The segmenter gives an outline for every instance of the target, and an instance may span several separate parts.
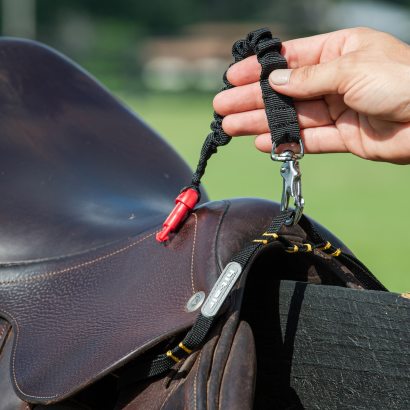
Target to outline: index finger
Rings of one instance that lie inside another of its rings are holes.
[[[303,38],[286,41],[282,43],[281,54],[286,58],[289,68],[296,68],[309,65],[314,65],[323,62],[323,54],[326,44],[330,45],[334,51],[334,59],[340,54],[340,45],[344,42],[346,34],[346,30],[340,30],[340,31],[312,36]],[[231,84],[238,86],[247,84],[259,81],[261,71],[261,67],[256,56],[251,56],[231,66],[227,73],[227,77]]]

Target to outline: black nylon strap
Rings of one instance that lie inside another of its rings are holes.
[[[271,134],[272,142],[276,147],[285,143],[300,142],[300,130],[295,109],[292,98],[273,91],[269,83],[269,76],[272,71],[276,69],[287,69],[287,64],[286,59],[280,54],[282,43],[278,38],[273,38],[269,30],[265,29],[260,29],[249,34],[247,39],[255,53],[262,68],[260,79],[260,84],[265,105],[265,109]]]
[[[128,373],[126,383],[135,382],[145,378],[155,376],[165,372],[175,365],[177,361],[172,358],[170,354],[161,354],[143,363],[139,364],[138,369],[133,369],[131,377]],[[197,318],[194,324],[181,343],[186,348],[191,351],[195,350],[203,344],[211,328],[217,317],[207,317],[200,313]],[[243,272],[251,261],[256,257],[259,252],[264,246],[260,243],[251,242],[234,255],[230,262],[236,262],[240,264]],[[273,233],[278,233],[287,219],[290,215],[291,211],[280,214],[273,219],[266,232]],[[177,360],[181,360],[187,357],[189,353],[178,345],[169,351]]]
[[[175,365],[177,361],[184,359],[189,356],[190,352],[199,348],[205,341],[217,317],[207,317],[200,313],[197,318],[193,326],[182,341],[183,348],[179,344],[166,354],[161,354],[149,360],[139,364],[137,369],[134,368],[131,375],[128,373],[124,385],[161,374],[169,370]],[[262,243],[259,241],[254,241],[249,243],[233,256],[230,262],[236,262],[240,264],[242,268],[242,272],[246,269],[251,261],[256,257],[266,244],[271,241],[280,240],[286,247],[292,244],[286,239],[279,237],[279,233],[286,221],[291,215],[293,211],[287,211],[281,213],[275,217],[262,235],[265,239],[267,243]],[[365,266],[352,255],[341,253],[337,258],[342,262],[353,272],[355,276],[367,289],[382,290],[386,290],[384,286],[377,280]],[[307,238],[315,248],[319,248],[328,243],[316,229],[309,219],[303,215],[299,223],[307,234]],[[326,249],[326,253],[331,254],[337,249],[332,245]],[[277,234],[277,237],[271,234]]]
[[[237,41],[234,45],[232,50],[232,54],[236,63],[252,55],[256,54],[259,62],[262,68],[260,79],[260,84],[273,145],[278,146],[285,143],[300,142],[300,131],[295,109],[291,98],[277,93],[270,87],[268,79],[269,75],[274,69],[287,68],[287,64],[285,59],[280,53],[282,44],[278,38],[273,38],[271,33],[266,27],[249,33],[246,39]],[[228,144],[232,137],[226,134],[222,128],[222,123],[223,117],[214,111],[214,119],[211,125],[211,132],[206,138],[201,150],[200,157],[189,188],[195,188],[199,193],[199,186],[206,169],[207,163],[210,157],[217,152],[218,147]],[[225,72],[223,79],[225,85],[221,91],[233,88],[233,86],[228,80]]]

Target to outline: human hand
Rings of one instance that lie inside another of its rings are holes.
[[[288,62],[288,70],[275,70],[270,77],[270,84],[278,92],[294,97],[296,109],[306,152],[313,153],[350,152],[366,159],[404,164],[410,164],[410,46],[385,33],[365,28],[355,28],[284,42],[281,52]],[[259,82],[260,66],[255,55],[233,65],[227,72],[228,80],[237,87],[219,93],[214,100],[214,110],[225,117],[222,124],[224,131],[231,136],[256,135],[255,146],[263,152],[270,152],[272,145]]]

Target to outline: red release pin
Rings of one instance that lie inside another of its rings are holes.
[[[190,211],[192,211],[195,206],[198,202],[199,196],[198,192],[194,189],[188,188],[179,195],[176,199],[176,205],[167,218],[163,224],[163,228],[156,236],[157,242],[163,242],[169,239],[169,233],[176,230],[182,221]]]

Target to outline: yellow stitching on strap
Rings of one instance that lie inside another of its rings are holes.
[[[293,245],[293,248],[291,249],[286,249],[286,252],[291,253],[295,253],[299,251],[299,249],[297,245]]]
[[[330,242],[328,240],[325,245],[321,247],[318,247],[319,250],[326,250],[330,248],[332,246]]]
[[[306,251],[304,252],[311,252],[312,250],[312,245],[309,243],[304,243],[306,244],[302,244],[306,247]]]
[[[266,232],[261,236],[270,236],[274,238],[274,239],[278,239],[279,237],[279,235],[275,233],[270,233]]]
[[[181,342],[180,342],[178,346],[180,348],[186,352],[187,354],[191,354],[192,352],[192,350],[188,348]]]
[[[265,246],[268,242],[268,240],[262,239],[256,239],[254,240],[253,241],[253,242],[260,243],[264,244]]]
[[[173,354],[171,350],[168,350],[166,353],[166,355],[176,362],[177,363],[181,362],[180,361],[180,359]]]
[[[339,256],[342,252],[340,248],[337,249],[332,253],[330,255],[335,257]]]

